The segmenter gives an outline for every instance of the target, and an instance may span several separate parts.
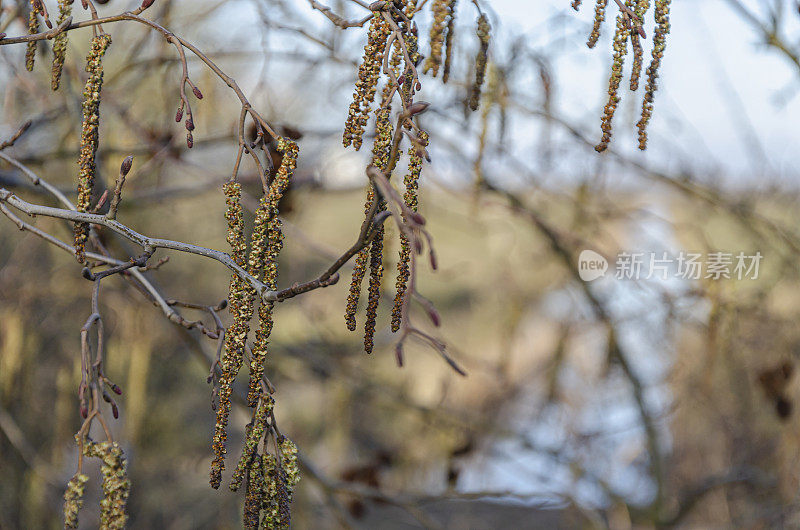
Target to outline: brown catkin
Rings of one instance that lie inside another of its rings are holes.
[[[250,463],[247,480],[246,492],[243,513],[243,525],[246,530],[255,530],[259,529],[260,513],[263,503],[264,475],[262,467],[262,459],[260,455],[255,454]]]
[[[641,74],[643,58],[643,50],[640,38],[639,30],[641,27],[646,13],[650,5],[650,0],[636,0],[634,12],[637,19],[632,21],[634,25],[634,29],[631,33],[631,42],[634,53],[630,81],[630,91],[638,91],[639,81]]]
[[[605,14],[608,2],[608,0],[596,0],[594,20],[591,32],[586,45],[590,48],[594,48],[596,45],[600,36],[600,30],[605,19]]]
[[[372,353],[374,346],[374,336],[383,275],[383,249],[384,229],[382,225],[377,229],[369,249],[369,269],[370,273],[368,291],[368,298],[366,312],[364,344],[366,354]],[[376,111],[376,136],[373,146],[372,164],[382,172],[387,172],[389,168],[392,146],[391,108],[387,107]],[[377,212],[382,212],[387,208],[383,198],[378,198]],[[372,200],[376,199],[372,190]]]
[[[84,98],[82,111],[83,115],[79,159],[78,163],[79,167],[78,196],[76,207],[78,212],[85,212],[89,210],[95,178],[96,166],[95,157],[99,141],[99,115],[103,74],[102,59],[111,41],[111,37],[105,33],[93,38],[87,60],[86,70],[89,74],[83,94]],[[75,223],[75,241],[76,257],[81,264],[85,261],[85,243],[88,238],[89,228],[88,223]]]
[[[469,102],[468,101],[469,108],[473,111],[477,110],[479,106],[482,85],[484,83],[487,64],[491,27],[485,14],[481,14],[478,19],[476,33],[480,41],[480,45],[475,62],[475,79],[470,91]]]
[[[348,330],[355,331],[357,325],[355,316],[358,308],[358,301],[360,297],[361,285],[366,272],[369,255],[369,248],[362,248],[356,256],[345,312],[345,320]]]
[[[38,33],[40,26],[38,18],[38,15],[43,14],[38,0],[30,0],[30,5],[28,21],[28,34],[31,35]],[[26,68],[29,72],[33,70],[35,62],[35,57],[38,41],[31,41],[27,43],[26,54]]]
[[[356,150],[360,149],[363,139],[363,135],[367,122],[372,102],[373,103],[379,79],[388,36],[390,32],[388,25],[380,13],[376,13],[370,21],[367,44],[365,45],[363,58],[358,71],[358,78],[355,85],[353,101],[350,105],[343,135],[343,143],[345,147],[352,144]]]
[[[647,81],[642,108],[641,118],[637,124],[640,150],[645,150],[647,145],[647,126],[652,115],[654,98],[657,87],[658,72],[666,46],[666,37],[670,30],[669,13],[671,0],[655,0],[654,14],[656,23],[653,39],[652,59],[647,71]]]
[[[448,11],[449,15],[446,30],[446,34],[444,42],[444,49],[445,59],[443,69],[442,82],[447,83],[450,74],[453,51],[453,46],[455,30],[455,10],[457,0],[450,0],[448,7]]]
[[[432,70],[432,76],[436,77],[442,62],[442,52],[444,44],[445,30],[448,24],[448,19],[450,0],[433,0],[431,8],[433,17],[430,29],[430,54],[426,59],[424,64],[423,73],[427,73]]]
[[[270,290],[276,290],[278,256],[283,247],[283,236],[281,228],[281,221],[278,217],[280,203],[296,167],[299,149],[296,143],[289,139],[279,138],[277,149],[282,155],[281,165],[271,183],[267,194],[263,197],[257,211],[251,243],[251,250],[248,262],[251,274],[264,282]],[[264,372],[264,364],[268,351],[268,341],[273,325],[272,317],[273,303],[262,300],[258,310],[259,324],[251,353],[248,398],[249,407],[256,406],[260,395],[260,385]]]
[[[221,364],[221,372],[216,422],[212,445],[215,456],[211,466],[210,483],[216,489],[220,485],[226,451],[227,427],[231,406],[232,385],[243,363],[244,354],[249,327],[249,322],[252,316],[255,291],[251,285],[240,278],[236,273],[231,276],[228,303],[228,308],[234,319],[225,336],[224,352]],[[246,267],[246,248],[241,201],[241,185],[236,182],[227,182],[223,188],[227,206],[225,216],[228,226],[227,240],[231,247],[231,256],[239,266]]]
[[[623,73],[624,60],[627,53],[627,43],[630,32],[627,23],[625,14],[620,12],[616,22],[617,26],[613,42],[613,57],[612,68],[609,80],[608,97],[608,101],[604,108],[604,114],[601,120],[602,137],[599,143],[595,148],[596,151],[601,152],[606,150],[611,139],[613,118],[620,99],[618,92]],[[631,4],[632,0],[627,0],[626,5]]]
[[[396,293],[392,313],[391,330],[396,333],[400,328],[402,321],[403,300],[405,296],[410,275],[410,260],[412,249],[407,237],[401,232],[401,243],[400,254],[397,266],[398,272],[396,283]],[[405,204],[413,211],[418,211],[418,189],[423,160],[420,149],[413,145],[409,150],[409,160],[408,173],[404,179],[405,188],[404,199]],[[421,150],[428,146],[428,134],[424,131],[420,131],[418,138]]]
[[[83,505],[83,498],[85,486],[89,479],[87,475],[80,473],[76,473],[69,481],[63,497],[64,499],[64,528],[78,528],[78,515],[79,511]]]
[[[53,45],[53,61],[51,71],[51,87],[53,91],[58,90],[66,55],[68,44],[68,32],[63,31],[54,38]],[[71,15],[72,7],[72,0],[59,0],[59,16],[57,21],[59,25]]]

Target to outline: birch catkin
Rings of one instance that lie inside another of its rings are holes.
[[[105,33],[93,38],[87,60],[86,70],[89,74],[83,94],[83,117],[80,146],[79,165],[78,197],[76,207],[79,212],[85,212],[89,211],[94,184],[96,168],[96,162],[95,158],[99,140],[100,106],[103,77],[102,59],[111,42],[111,37]],[[79,262],[83,263],[85,259],[85,243],[88,238],[89,226],[85,223],[76,223],[74,228],[76,256]]]

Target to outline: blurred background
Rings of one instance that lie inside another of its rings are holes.
[[[488,78],[478,112],[466,108],[478,44],[473,3],[458,3],[453,73],[448,84],[425,77],[420,98],[433,104],[419,121],[431,134],[431,163],[424,166],[420,202],[439,257],[439,270],[420,269],[419,289],[441,313],[441,328],[431,326],[422,307],[412,306],[413,321],[443,340],[468,375],[461,378],[427,344],[407,344],[405,367],[397,367],[389,321],[394,279],[388,275],[373,356],[364,355],[361,334],[347,332],[343,319],[350,264],[337,285],[277,304],[267,375],[276,388],[276,414],[281,430],[298,443],[304,466],[292,513],[295,528],[795,528],[799,526],[800,421],[795,406],[800,380],[792,375],[800,355],[800,237],[798,207],[800,152],[800,15],[794,0],[675,0],[647,152],[638,152],[635,133],[642,93],[623,93],[608,153],[595,153],[610,68],[613,1],[596,50],[586,48],[595,5],[572,11],[569,0],[480,1],[493,27]],[[353,243],[361,223],[368,150],[343,149],[340,137],[366,36],[366,28],[339,29],[309,2],[272,0],[158,0],[145,15],[196,44],[234,78],[266,119],[300,140],[300,161],[282,212],[286,238],[278,286],[315,277]],[[1,218],[0,240],[0,529],[61,527],[63,486],[76,470],[74,434],[79,427],[80,329],[90,312],[91,287],[70,255]],[[118,219],[141,233],[226,250],[222,188],[236,154],[237,98],[198,59],[189,57],[190,74],[206,97],[194,103],[195,147],[187,151],[182,127],[174,122],[181,68],[174,47],[141,25],[120,22],[103,26],[115,39],[105,59],[99,173],[104,186],[113,185],[122,158],[135,155]],[[239,528],[242,496],[208,487],[214,417],[206,379],[216,342],[170,322],[131,281],[121,276],[104,281],[101,302],[107,337],[106,373],[124,389],[113,430],[128,454],[131,479],[130,528]],[[50,47],[41,45],[33,74],[24,69],[24,45],[0,46],[0,141],[8,138],[29,118],[33,127],[6,153],[74,198],[85,58],[92,29],[72,31],[61,91],[49,92]],[[687,253],[761,254],[759,273],[745,278],[684,278],[672,265],[663,277],[617,278],[620,253],[654,255]],[[226,298],[229,272],[212,260],[159,250],[154,257],[171,259],[146,277],[167,297],[208,306]],[[0,160],[0,185],[34,203],[53,204],[13,165]],[[0,1],[0,30],[14,36],[25,33],[26,1]],[[578,255],[590,248],[610,263],[606,276],[587,283],[579,278]],[[92,479],[80,520],[87,529],[98,521],[99,484]],[[261,183],[253,166],[242,169],[246,208],[256,207]],[[228,459],[237,459],[247,412],[234,408]],[[357,1],[329,0],[334,12],[354,21],[368,13]],[[71,226],[41,217],[33,224],[69,241]],[[395,271],[397,228],[387,223],[386,269]],[[136,7],[140,3],[112,0],[97,6],[101,17]],[[136,250],[109,234],[105,244],[124,260]],[[418,15],[424,54],[430,15],[427,7]],[[76,3],[75,19],[89,18]]]

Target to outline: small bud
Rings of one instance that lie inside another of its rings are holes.
[[[118,419],[119,417],[119,412],[116,403],[111,402],[112,410],[112,414],[115,419]]]
[[[180,123],[182,121],[184,109],[183,103],[181,103],[177,110],[175,118],[176,123]]]
[[[192,91],[194,95],[197,99],[203,99],[203,95],[201,91],[195,86],[192,86]]]
[[[114,392],[118,395],[122,395],[122,391],[120,387],[117,385],[112,383],[111,385],[110,385],[113,392]]]
[[[4,32],[0,32],[0,40],[4,39],[5,37],[6,39],[7,34]]]
[[[409,116],[414,116],[414,115],[423,113],[427,110],[430,105],[428,102],[420,101],[414,103],[408,107],[408,111]]]
[[[187,135],[187,144],[188,148],[192,148],[193,146],[193,137],[190,131]]]
[[[154,2],[154,0],[143,0],[141,7],[142,9],[146,9],[150,7]]]
[[[193,131],[195,128],[193,121],[193,120],[190,116],[185,122],[185,128],[189,131]]]
[[[435,252],[434,252],[432,248],[429,253],[430,263],[432,270],[437,270],[438,268],[438,264]]]
[[[120,168],[120,173],[125,177],[131,170],[134,157],[132,155],[128,155],[123,161]]]
[[[80,408],[80,413],[82,418],[86,419],[88,416],[88,410],[86,406],[82,405]]]
[[[410,216],[409,216],[412,221],[418,225],[423,226],[427,223],[425,219],[422,215],[417,212],[411,212]]]
[[[431,306],[427,308],[427,312],[428,316],[435,327],[440,327],[441,321],[440,316],[436,309]]]

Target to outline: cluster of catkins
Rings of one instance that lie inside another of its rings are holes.
[[[254,226],[250,239],[250,251],[245,237],[241,197],[241,184],[233,181],[226,183],[224,189],[227,207],[225,215],[228,225],[227,240],[231,247],[231,256],[237,264],[272,291],[276,289],[277,259],[283,245],[281,222],[278,217],[280,201],[288,186],[296,165],[298,154],[298,145],[289,139],[279,138],[277,148],[282,155],[282,161],[256,211]],[[234,273],[231,278],[228,305],[234,321],[227,331],[219,381],[217,416],[213,444],[214,459],[211,466],[210,483],[215,489],[220,486],[225,463],[228,419],[231,411],[231,396],[234,381],[243,365],[255,302],[258,297],[255,287]],[[258,308],[259,324],[250,353],[250,378],[247,400],[249,407],[256,407],[254,419],[247,430],[248,435],[242,457],[232,479],[231,489],[237,490],[247,475],[254,481],[256,476],[266,477],[268,473],[256,451],[259,441],[267,435],[273,400],[261,390],[269,338],[272,328],[272,315],[273,303],[261,300]],[[253,509],[246,501],[246,522]],[[279,490],[283,491],[294,486],[283,484]],[[255,518],[258,527],[258,511],[262,508],[260,503]]]
[[[97,458],[101,461],[101,473],[103,477],[102,485],[103,497],[100,504],[101,511],[100,528],[104,530],[124,529],[127,521],[126,506],[130,488],[130,483],[127,473],[127,461],[121,448],[116,442],[93,442],[89,440],[82,441],[78,438],[78,442],[82,447],[82,453],[84,457]],[[64,496],[64,506],[65,528],[78,528],[78,513],[83,504],[83,497],[86,484],[89,480],[88,476],[80,472],[75,474],[68,483]]]
[[[345,145],[352,143],[358,148],[382,72],[386,78],[380,106],[375,112],[375,137],[373,142],[371,164],[389,179],[398,159],[401,127],[412,129],[410,118],[418,110],[428,105],[413,102],[414,91],[418,90],[415,67],[422,61],[418,51],[417,32],[413,17],[417,10],[414,2],[394,2],[389,10],[375,14],[361,65],[350,115],[345,125],[344,140]],[[363,281],[369,271],[364,340],[365,352],[373,352],[378,307],[381,296],[383,275],[384,229],[380,226],[374,229],[369,242],[356,256],[345,312],[345,321],[348,329],[354,332],[357,326],[356,317]],[[404,201],[411,211],[418,211],[418,183],[428,139],[427,133],[419,129],[415,137],[409,133],[413,144],[409,152],[409,170],[404,180],[405,188]],[[411,244],[405,234],[401,234],[401,243],[396,284],[397,291],[392,312],[392,329],[395,333],[401,328],[404,303],[411,272]],[[386,211],[385,199],[369,185],[364,209],[365,215]],[[392,122],[392,100],[396,92],[403,102],[404,112],[396,131]],[[391,17],[399,34],[391,41],[394,49],[388,50],[387,17]],[[443,3],[452,23],[454,2],[434,2],[434,14]],[[440,40],[444,38],[438,30],[432,33],[432,48],[438,46],[440,60],[442,43],[434,44],[433,36]],[[382,58],[388,53],[392,54],[387,62]],[[449,26],[447,21],[441,22],[442,29]],[[382,71],[383,62],[388,65],[388,71]],[[370,72],[368,79],[362,76],[361,72]],[[377,49],[381,49],[379,57],[374,54]]]
[[[231,478],[230,489],[235,492],[245,485],[245,496],[243,520],[246,529],[282,529],[289,528],[291,517],[291,506],[294,490],[300,478],[297,456],[297,447],[289,438],[279,435],[273,438],[270,424],[274,403],[270,396],[263,396],[253,414],[252,420],[246,427],[246,438],[242,454]],[[274,456],[267,450],[268,442],[272,439],[276,440],[276,448]]]
[[[111,41],[111,37],[105,33],[93,38],[87,60],[86,70],[89,74],[84,91],[83,116],[78,166],[79,164],[78,197],[76,207],[79,212],[85,212],[89,210],[93,191],[96,168],[95,157],[99,140],[99,115],[103,74],[102,59]],[[88,238],[89,228],[88,223],[75,223],[75,242],[76,256],[79,262],[84,263],[85,243]]]
[[[622,80],[624,63],[629,41],[634,55],[629,87],[631,91],[636,91],[639,86],[644,52],[640,41],[646,36],[643,28],[644,18],[651,5],[651,0],[626,0],[616,19],[616,29],[613,40],[613,58],[608,91],[608,98],[601,120],[602,137],[595,149],[599,152],[606,150],[610,142],[612,134],[612,123],[620,98],[618,92]],[[653,0],[655,25],[651,62],[646,71],[647,77],[640,121],[637,123],[639,148],[645,150],[647,143],[647,127],[653,111],[654,94],[657,88],[658,72],[666,45],[666,37],[670,30],[669,13],[671,0]],[[598,43],[601,27],[605,17],[608,0],[596,0],[594,22],[587,44],[591,49]],[[573,0],[572,7],[577,11],[580,6],[580,0]]]

